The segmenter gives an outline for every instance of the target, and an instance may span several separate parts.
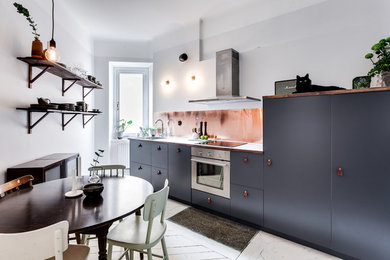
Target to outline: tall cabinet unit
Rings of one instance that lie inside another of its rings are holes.
[[[333,208],[332,215],[332,246],[334,250],[361,259],[389,259],[390,255],[390,92],[375,92],[333,96],[331,105],[332,109],[332,204]]]
[[[330,152],[331,146],[331,140],[330,125],[331,121],[330,112],[330,96],[312,96],[308,97],[264,99],[264,190],[264,227],[326,247],[330,247],[331,237],[331,178],[330,174],[331,160]]]
[[[170,192],[170,196],[191,203],[191,147],[189,146],[174,144],[168,144],[168,158],[169,178]]]

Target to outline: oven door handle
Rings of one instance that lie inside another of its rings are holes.
[[[228,163],[223,163],[218,161],[205,159],[192,158],[191,161],[201,163],[210,164],[223,167],[229,167],[230,164]]]

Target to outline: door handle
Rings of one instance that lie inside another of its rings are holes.
[[[140,149],[142,146],[141,142],[138,146]]]
[[[161,171],[159,169],[157,172],[157,175],[161,175]]]
[[[272,164],[272,160],[271,159],[267,159],[267,166],[271,166]]]
[[[243,159],[243,162],[246,163],[248,162],[248,159],[246,155]]]
[[[208,198],[207,201],[208,204],[211,204],[211,198]]]
[[[180,153],[181,151],[181,149],[179,148],[177,148],[177,153]]]
[[[142,170],[142,166],[140,166],[139,165],[138,170]]]
[[[339,176],[343,176],[343,169],[340,167],[338,167],[337,172],[338,177]]]
[[[161,150],[161,147],[159,146],[157,146],[157,150]]]
[[[246,190],[245,189],[243,195],[246,199],[248,196],[248,191]]]

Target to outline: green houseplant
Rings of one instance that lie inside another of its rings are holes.
[[[121,119],[120,121],[119,119],[118,126],[118,137],[119,139],[123,138],[123,135],[126,129],[132,124],[132,120],[127,121],[126,119]]]
[[[37,29],[37,25],[33,19],[30,15],[29,10],[22,5],[15,2],[13,5],[16,7],[18,13],[22,14],[26,19],[29,23],[29,25],[32,29],[32,33],[34,36],[34,40],[32,44],[31,56],[34,57],[38,58],[42,58],[43,50],[42,42],[39,39],[40,34],[38,34]]]
[[[386,39],[381,39],[378,43],[374,44],[371,49],[374,53],[369,53],[365,55],[365,58],[371,60],[374,67],[368,72],[368,76],[377,78],[377,82],[373,84],[375,84],[378,86],[390,86],[390,37]]]

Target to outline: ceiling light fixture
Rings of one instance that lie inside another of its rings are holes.
[[[58,54],[56,50],[56,43],[54,39],[54,0],[52,0],[52,37],[49,43],[48,42],[48,47],[46,51],[45,52],[45,56],[48,60],[56,62],[59,58]]]

